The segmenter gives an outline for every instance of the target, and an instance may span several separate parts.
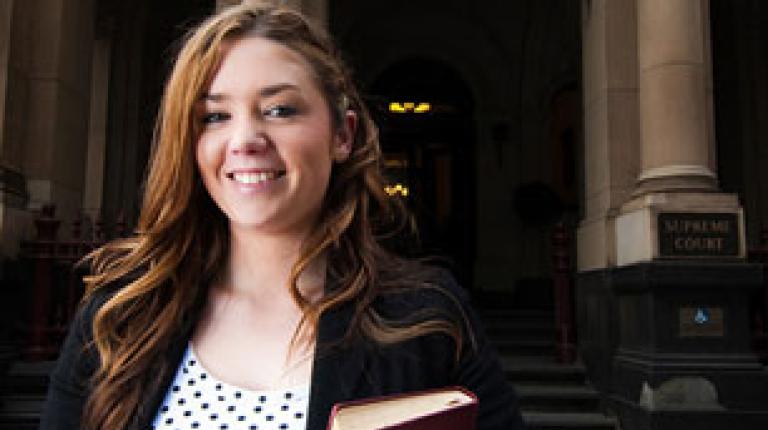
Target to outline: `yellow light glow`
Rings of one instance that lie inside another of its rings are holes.
[[[430,111],[431,109],[431,104],[429,103],[420,103],[413,109],[414,113],[425,113]]]
[[[390,196],[396,196],[407,197],[409,193],[408,187],[404,185],[397,183],[399,184],[385,186],[384,191]]]
[[[392,102],[389,104],[389,108],[390,112],[395,113],[405,113],[407,112],[405,108],[401,103],[397,102]]]
[[[431,111],[431,103],[425,102],[421,102],[417,103],[413,102],[389,102],[389,111],[392,113],[426,113]]]

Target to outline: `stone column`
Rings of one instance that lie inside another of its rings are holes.
[[[636,19],[635,0],[592,0],[582,2],[582,21],[583,95],[585,164],[584,217],[578,229],[578,269],[582,271],[603,269],[615,265],[616,255],[614,220],[621,206],[631,197],[640,170],[638,140],[638,96],[636,42]]]
[[[21,91],[13,89],[10,84],[13,80],[11,70],[12,66],[11,55],[14,0],[0,1],[0,257],[14,255],[24,228],[25,221],[23,208],[25,204],[26,190],[25,181],[20,169],[20,146],[17,142],[13,142],[15,134],[8,130],[13,127],[14,120],[18,120],[18,114],[14,111],[19,108],[18,102],[10,94],[18,95]],[[14,110],[8,107],[14,105]]]
[[[636,13],[635,0],[583,0],[582,5],[582,40],[585,183],[584,200],[584,217],[579,225],[577,241],[578,248],[577,325],[580,354],[587,366],[590,380],[604,393],[612,390],[612,358],[617,345],[617,314],[611,285],[606,281],[610,268],[616,265],[616,238],[615,219],[623,203],[631,197],[640,168],[639,155],[637,60],[636,49]]]
[[[623,205],[616,220],[616,264],[620,266],[672,256],[744,257],[746,252],[743,215],[736,195],[717,193],[712,116],[708,0],[637,0],[637,36],[639,124],[641,170],[632,199]],[[672,237],[685,217],[685,227],[711,226],[714,219],[724,220],[723,228],[728,227],[735,249],[724,249],[722,240],[708,241],[700,238],[663,244],[661,239],[666,227]],[[671,223],[660,223],[659,213],[689,213]],[[696,214],[719,214],[714,216]]]
[[[13,0],[0,2],[0,154],[2,154],[4,146],[4,128],[5,118],[6,90],[7,86],[11,35],[11,21],[13,9]]]
[[[107,137],[107,126],[109,91],[109,84],[111,53],[111,41],[105,37],[96,41],[94,47],[92,65],[91,99],[86,172],[84,184],[83,205],[84,212],[93,220],[99,219],[101,213],[104,179],[104,173]]]
[[[583,32],[585,139],[585,216],[579,230],[579,271],[577,283],[578,347],[591,381],[606,395],[624,430],[676,430],[681,422],[700,428],[755,428],[768,417],[768,407],[757,402],[768,389],[768,377],[750,348],[749,298],[761,285],[761,267],[745,262],[744,220],[737,196],[718,191],[713,126],[708,0],[583,0]]]
[[[715,190],[714,161],[709,150],[711,117],[709,112],[706,85],[711,67],[708,54],[708,2],[699,0],[638,0],[637,5],[637,33],[639,92],[639,106],[642,171],[638,179],[638,192],[681,190]]]
[[[43,2],[3,1],[0,5],[0,31],[2,88],[0,118],[2,122],[0,139],[2,176],[7,183],[3,187],[1,245],[3,254],[13,256],[17,254],[19,239],[32,236],[31,211],[44,204],[51,203],[58,205],[57,215],[65,219],[71,219],[81,206],[88,115],[91,47],[93,36],[95,5],[94,0],[50,0]]]
[[[51,0],[42,3],[36,2],[22,3],[33,16],[31,46],[19,46],[19,51],[30,50],[31,63],[28,78],[29,102],[24,123],[24,156],[23,167],[30,193],[30,208],[35,209],[46,203],[54,203],[58,206],[57,215],[65,220],[72,219],[81,208],[88,132],[91,63],[94,32],[95,0]]]

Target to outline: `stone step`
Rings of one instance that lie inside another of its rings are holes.
[[[582,363],[577,362],[573,364],[561,364],[556,362],[554,356],[535,356],[525,357],[509,356],[502,355],[500,358],[503,369],[508,379],[514,384],[562,385],[585,385],[585,369]]]
[[[527,410],[523,410],[523,419],[526,425],[526,430],[570,430],[574,429],[581,430],[617,430],[617,421],[614,417],[609,417],[601,413],[575,413],[571,412],[561,413],[557,413]]]
[[[528,339],[506,338],[493,340],[492,343],[500,355],[525,356],[554,356],[556,349],[554,340],[538,339]]]
[[[48,385],[49,375],[55,365],[55,361],[45,361],[31,362],[17,361],[12,363],[0,387],[0,392],[13,395],[22,394],[45,394]]]
[[[563,430],[568,429],[591,430],[616,430],[616,420],[600,413],[601,401],[599,393],[587,384],[585,368],[582,363],[564,364],[558,363],[555,356],[556,348],[555,340],[554,315],[551,310],[514,310],[494,309],[480,311],[490,340],[499,352],[506,378],[515,386],[528,430]]]
[[[600,398],[598,393],[590,387],[585,385],[533,385],[515,384],[521,407],[525,410],[559,412],[594,412],[600,409]]]
[[[487,334],[511,333],[515,334],[529,332],[529,331],[543,333],[555,333],[555,322],[550,320],[544,321],[516,320],[509,320],[482,320],[482,326]]]
[[[41,395],[7,395],[3,396],[0,406],[0,430],[17,430],[38,429],[39,422],[45,399],[45,394]]]
[[[0,430],[38,430],[39,426],[39,418],[31,419],[10,417],[0,416]]]
[[[487,336],[491,342],[500,341],[507,339],[533,339],[554,341],[556,338],[556,333],[551,327],[541,328],[531,328],[527,327],[513,328],[503,327],[505,328],[490,328],[485,331]]]
[[[0,343],[0,375],[5,374],[8,370],[11,364],[18,358],[18,354],[15,347],[9,344],[5,343]]]
[[[485,327],[554,327],[555,323],[554,317],[540,318],[530,319],[532,318],[520,318],[515,316],[503,317],[498,316],[494,318],[480,317]]]
[[[479,309],[478,314],[483,321],[493,322],[498,321],[554,321],[554,312],[551,310],[530,310],[508,309]]]
[[[492,341],[496,339],[510,338],[519,339],[555,339],[555,328],[554,320],[550,317],[543,319],[520,318],[511,316],[507,318],[501,318],[483,319],[483,326],[486,333]]]

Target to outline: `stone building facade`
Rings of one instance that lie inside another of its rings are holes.
[[[287,0],[327,26],[342,47],[382,129],[383,143],[395,181],[410,181],[427,248],[450,255],[463,282],[476,294],[505,293],[524,306],[547,306],[551,285],[552,225],[560,220],[573,232],[579,350],[593,382],[621,417],[624,429],[675,428],[681,422],[707,428],[762,428],[768,423],[768,373],[750,348],[750,310],[764,283],[761,266],[748,262],[749,251],[759,248],[768,224],[768,6],[762,0],[547,0],[421,1]],[[34,237],[33,220],[42,205],[52,203],[64,222],[83,214],[92,221],[102,219],[108,227],[118,219],[135,220],[158,100],[175,42],[192,23],[214,10],[240,0],[139,0],[0,0],[0,253],[6,262],[18,258],[20,242]],[[388,103],[431,101],[442,112],[423,120],[389,114]]]

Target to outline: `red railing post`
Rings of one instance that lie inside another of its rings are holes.
[[[127,236],[127,224],[124,213],[122,210],[119,214],[115,224],[115,237],[121,238]]]
[[[34,360],[47,358],[52,353],[49,336],[51,330],[52,286],[54,282],[54,263],[56,256],[57,235],[60,222],[55,216],[55,205],[45,205],[41,210],[40,216],[34,221],[36,232],[35,240],[23,244],[23,251],[30,260],[34,271],[28,320],[28,331],[24,353],[25,358]]]
[[[749,260],[762,264],[763,272],[763,287],[759,294],[759,300],[753,311],[752,331],[753,339],[753,347],[761,362],[768,364],[768,228],[761,230],[761,238],[760,245],[755,249],[750,250],[749,255]]]
[[[72,223],[72,238],[65,240],[58,240],[58,233],[61,221],[55,217],[55,205],[44,205],[35,221],[36,235],[33,240],[21,242],[21,255],[28,263],[31,270],[25,330],[22,334],[24,340],[23,355],[27,360],[36,360],[50,358],[55,354],[70,322],[73,317],[82,294],[82,273],[76,269],[76,263],[90,251],[103,244],[104,240],[103,222],[98,221],[95,226],[83,226],[86,221],[82,211]]]
[[[760,245],[763,251],[763,325],[763,330],[768,331],[768,228],[764,228],[760,237]]]
[[[74,316],[81,294],[80,287],[81,283],[75,266],[78,261],[91,250],[92,242],[90,238],[83,236],[83,225],[85,218],[81,211],[72,224],[72,240],[66,245],[66,252],[62,257],[62,262],[65,267],[68,281],[66,285],[65,298],[61,322],[60,320],[62,330],[66,330],[69,323]]]
[[[94,248],[99,246],[105,241],[104,222],[100,215],[94,224],[95,224],[93,239],[94,243]]]
[[[573,291],[571,269],[570,237],[564,222],[559,222],[555,225],[552,238],[553,248],[553,276],[555,307],[556,347],[557,360],[561,363],[573,363],[576,357],[573,305]]]

